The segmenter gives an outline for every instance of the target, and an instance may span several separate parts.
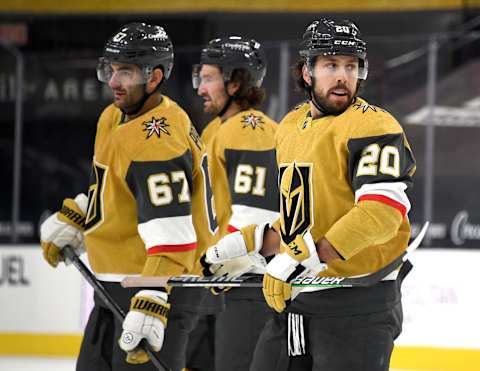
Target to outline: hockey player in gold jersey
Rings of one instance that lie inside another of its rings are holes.
[[[87,207],[85,195],[65,200],[63,210],[53,215],[41,225],[41,238],[47,260],[54,265],[58,264],[61,248],[68,244],[80,251],[84,243],[93,272],[123,309],[128,312],[123,324],[119,323],[96,295],[95,305],[87,324],[77,365],[77,370],[155,370],[144,353],[136,348],[144,337],[172,370],[180,370],[186,366],[185,361],[188,336],[195,326],[198,316],[196,310],[206,297],[207,290],[180,291],[121,289],[120,282],[124,277],[137,275],[164,276],[200,272],[199,258],[207,246],[213,243],[217,227],[212,207],[207,162],[199,137],[185,112],[171,99],[161,94],[159,88],[170,75],[173,64],[173,46],[163,27],[141,23],[132,23],[124,26],[108,40],[97,68],[97,75],[100,81],[108,83],[113,93],[114,102],[104,110],[98,121]],[[75,224],[64,210],[74,210],[80,217]],[[144,364],[133,367],[126,362]]]
[[[237,231],[251,223],[272,222],[278,218],[277,168],[275,158],[274,139],[277,123],[255,108],[263,101],[265,93],[261,87],[266,71],[266,59],[263,49],[257,41],[238,36],[230,36],[211,40],[202,51],[199,65],[193,67],[193,83],[199,96],[203,98],[204,112],[215,116],[202,133],[202,140],[207,147],[208,157],[216,214],[221,236]],[[253,288],[249,289],[232,289],[225,293],[226,310],[217,316],[215,336],[215,366],[217,370],[248,370],[260,331],[271,316],[271,312],[264,301],[261,290]],[[264,274],[266,262],[260,254],[253,254],[229,263],[235,274]],[[202,260],[206,267],[205,274],[223,274],[225,267],[209,266],[207,257]]]
[[[308,102],[297,107],[282,120],[276,135],[276,155],[279,168],[280,219],[271,226],[263,224],[249,226],[219,241],[215,247],[207,250],[214,263],[221,263],[257,250],[264,256],[276,254],[267,266],[262,289],[268,305],[278,313],[266,326],[260,337],[251,370],[324,370],[335,371],[358,370],[381,371],[388,370],[394,339],[401,333],[402,317],[400,285],[410,266],[406,265],[384,278],[380,283],[368,288],[333,288],[320,290],[314,287],[292,289],[290,281],[299,276],[355,276],[373,273],[388,264],[406,249],[410,234],[408,215],[410,204],[406,191],[412,184],[415,161],[401,125],[387,112],[358,97],[358,90],[368,71],[365,43],[357,26],[349,20],[338,21],[324,18],[311,23],[304,33],[300,51],[301,58],[295,69],[298,86],[308,94]]]

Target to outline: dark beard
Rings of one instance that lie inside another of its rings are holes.
[[[342,84],[339,84],[333,88],[328,90],[327,94],[325,96],[317,94],[313,89],[312,92],[314,98],[317,104],[319,104],[321,108],[325,109],[325,114],[334,115],[339,115],[343,113],[351,104],[358,91],[358,85],[353,95],[346,86]],[[347,96],[347,101],[340,105],[330,104],[328,101],[327,96],[334,90],[339,88],[344,89],[348,91]]]

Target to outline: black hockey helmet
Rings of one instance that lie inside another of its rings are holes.
[[[359,28],[351,20],[343,20],[337,21],[327,18],[322,18],[312,22],[306,29],[303,35],[299,54],[305,61],[311,75],[315,56],[338,55],[343,55],[359,57],[359,79],[366,80],[368,73],[368,67],[366,43],[362,38]]]
[[[231,36],[223,38],[218,38],[211,40],[201,52],[200,64],[194,66],[193,70],[192,79],[195,90],[200,86],[199,74],[202,64],[217,65],[221,69],[225,82],[230,81],[233,71],[237,69],[245,69],[250,73],[252,86],[261,87],[265,75],[267,66],[266,57],[261,44],[252,39],[248,40],[240,36]]]
[[[139,22],[124,25],[106,42],[103,52],[103,57],[99,58],[99,62],[97,68],[97,76],[100,81],[107,82],[111,79],[111,72],[110,63],[121,63],[134,64],[141,68],[144,74],[145,82],[149,80],[151,73],[155,67],[161,66],[163,70],[164,80],[169,78],[173,65],[174,54],[173,51],[173,45],[169,37],[163,27]]]

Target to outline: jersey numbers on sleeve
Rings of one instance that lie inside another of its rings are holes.
[[[177,196],[179,204],[180,203],[190,202],[190,193],[186,175],[184,171],[171,171],[170,174],[164,172],[151,175],[147,178],[147,182],[150,200],[153,205],[160,206],[168,205],[173,202],[174,198],[171,184],[176,183],[181,183],[181,189]]]
[[[266,175],[267,171],[266,167],[256,166],[255,167],[247,164],[239,164],[237,167],[235,176],[234,185],[234,192],[241,194],[250,194],[257,196],[265,196],[266,189],[265,187]]]
[[[378,144],[374,143],[369,145],[363,150],[361,158],[358,165],[356,176],[375,176],[379,173],[386,175],[390,175],[394,177],[400,177],[400,156],[398,148],[388,145],[381,148]]]

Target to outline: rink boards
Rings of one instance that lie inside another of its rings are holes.
[[[419,249],[412,258],[414,268],[403,284],[404,322],[403,334],[397,339],[391,367],[408,369],[443,370],[477,370],[480,363],[480,322],[476,319],[480,310],[480,297],[478,293],[476,274],[480,257],[480,251],[452,249]],[[41,250],[37,245],[15,247],[0,246],[0,257],[1,267],[0,284],[2,301],[0,316],[0,355],[22,355],[75,356],[79,348],[82,330],[91,300],[86,285],[73,267],[60,267],[54,270],[44,262],[41,256]]]

